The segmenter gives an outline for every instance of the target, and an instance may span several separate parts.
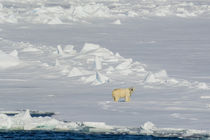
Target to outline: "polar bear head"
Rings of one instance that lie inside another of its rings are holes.
[[[130,89],[129,87],[130,95],[134,92],[135,88],[131,87]]]

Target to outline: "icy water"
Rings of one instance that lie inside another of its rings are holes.
[[[74,139],[78,140],[76,139],[96,140],[100,139],[113,140],[119,139],[122,140],[135,140],[139,139],[144,140],[181,140],[181,138],[171,137],[158,137],[142,135],[137,135],[119,134],[90,134],[74,132],[70,132],[44,131],[1,131],[0,134],[0,139],[2,140],[7,139],[18,140],[22,139],[24,140],[33,139],[37,139],[41,140],[45,139]]]

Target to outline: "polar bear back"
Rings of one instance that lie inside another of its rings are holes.
[[[130,89],[128,88],[120,88],[118,89],[114,89],[112,92],[112,96],[119,96],[117,97],[122,98],[126,96],[130,96],[131,92],[130,94]]]

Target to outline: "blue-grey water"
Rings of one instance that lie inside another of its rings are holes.
[[[100,139],[109,140],[140,140],[138,139],[145,140],[181,140],[181,138],[165,137],[158,137],[142,135],[137,135],[119,134],[89,134],[74,132],[68,132],[50,131],[1,131],[0,134],[0,139],[2,140],[6,139],[7,140],[25,140],[32,139],[37,140],[35,139],[43,140],[47,140],[54,139],[59,140],[63,139],[82,140],[96,140]]]
[[[107,140],[147,140],[180,140],[183,138],[171,137],[158,137],[147,135],[138,135],[120,134],[91,134],[75,132],[61,131],[0,131],[0,140],[29,140],[37,140],[35,139],[44,140],[48,140],[52,139],[61,140],[65,139],[74,140],[96,140],[100,139]]]

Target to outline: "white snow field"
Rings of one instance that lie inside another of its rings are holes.
[[[143,134],[164,135],[179,135],[185,137],[193,135],[210,135],[210,129],[210,74],[210,2],[206,0],[127,0],[64,0],[60,1],[54,0],[0,0],[0,111],[3,112],[29,109],[43,111],[56,112],[54,117],[31,117],[28,110],[20,113],[15,116],[10,116],[0,113],[0,129],[49,130],[85,130],[90,127],[92,132],[103,132]],[[132,95],[130,103],[123,100],[119,102],[114,102],[111,95],[113,88],[135,87],[135,91]]]

